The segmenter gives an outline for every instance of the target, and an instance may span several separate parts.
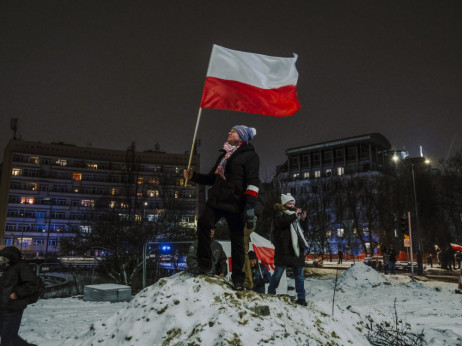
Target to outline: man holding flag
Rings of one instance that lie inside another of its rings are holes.
[[[208,174],[201,174],[189,169],[184,171],[185,178],[194,182],[205,185],[213,185],[208,193],[208,198],[206,205],[199,218],[197,227],[198,243],[197,256],[199,273],[206,273],[210,271],[211,261],[211,252],[209,231],[223,216],[226,220],[229,228],[231,241],[232,271],[232,279],[235,290],[243,290],[244,276],[243,270],[245,261],[244,236],[244,223],[247,223],[247,228],[255,228],[255,208],[260,184],[259,175],[259,158],[251,142],[256,133],[256,129],[241,125],[236,125],[229,131],[227,140],[223,147],[222,153],[211,170]]]
[[[236,125],[228,132],[228,138],[223,147],[223,152],[219,157],[209,174],[201,174],[189,169],[202,110],[212,108],[252,113],[280,117],[290,116],[300,109],[296,91],[298,75],[295,65],[298,56],[284,58],[237,51],[214,45],[212,51],[195,129],[188,168],[184,172],[184,177],[200,184],[211,185],[206,206],[199,217],[197,229],[198,239],[198,271],[205,273],[209,271],[211,263],[211,255],[209,231],[223,216],[226,220],[230,231],[232,264],[232,281],[236,290],[243,290],[245,254],[244,239],[244,223],[247,229],[255,228],[255,206],[260,185],[259,174],[259,158],[250,142],[256,134],[256,129],[242,125]]]

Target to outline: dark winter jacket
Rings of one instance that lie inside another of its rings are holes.
[[[220,243],[214,240],[212,240],[210,244],[212,252],[212,266],[210,274],[215,275],[223,274],[226,276],[228,272],[227,269],[227,257]],[[188,269],[193,269],[198,268],[197,253],[198,241],[196,240],[189,248],[186,261],[187,263]]]
[[[300,251],[299,252],[299,256],[297,257],[293,248],[291,237],[290,226],[292,222],[296,220],[296,214],[288,215],[280,211],[276,211],[273,220],[274,225],[273,244],[275,247],[275,253],[274,262],[276,266],[298,266],[300,267],[304,266],[304,250],[301,246],[303,242],[299,242]]]
[[[226,181],[219,175],[215,174],[215,171],[225,154],[224,149],[211,170],[208,174],[201,174],[195,172],[191,180],[202,185],[213,185],[208,192],[208,199],[206,203],[210,207],[236,214],[241,214],[245,209],[254,208],[257,200],[257,197],[245,193],[249,184],[260,188],[259,169],[259,157],[251,143],[244,142],[228,159],[225,170]]]
[[[10,246],[0,250],[0,256],[7,258],[10,262],[8,267],[1,273],[0,282],[0,311],[10,312],[24,310],[29,302],[29,297],[35,294],[39,289],[39,281],[29,265],[21,260],[21,253],[16,247]],[[15,300],[10,299],[10,295],[14,292],[17,297]]]
[[[255,267],[251,267],[252,278],[253,284],[253,290],[257,292],[258,293],[265,293],[265,284],[269,282],[271,278],[271,274],[270,273],[267,269],[265,265],[262,264],[257,261]]]

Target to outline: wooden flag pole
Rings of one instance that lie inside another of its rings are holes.
[[[199,108],[196,124],[192,142],[190,154],[188,163],[187,170],[189,170],[191,165],[192,157],[193,156],[196,139],[197,134],[201,116],[202,108]],[[187,180],[186,178],[184,186],[186,187],[188,182],[188,178]]]

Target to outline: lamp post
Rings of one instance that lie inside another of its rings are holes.
[[[48,255],[49,237],[51,225],[52,209],[52,199],[48,197],[45,198],[43,198],[43,201],[48,201],[49,205],[50,205],[48,221],[47,233],[46,242],[45,256],[46,262],[48,259]]]

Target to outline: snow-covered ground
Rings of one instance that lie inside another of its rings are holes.
[[[195,277],[183,273],[164,279],[142,291],[128,303],[104,303],[86,302],[77,298],[54,299],[40,300],[26,309],[20,331],[23,338],[39,345],[253,345],[269,344],[278,345],[368,345],[367,326],[380,324],[385,329],[393,328],[395,315],[394,304],[396,299],[396,308],[400,329],[408,322],[412,333],[418,334],[423,331],[425,342],[429,345],[462,345],[462,294],[456,294],[457,284],[431,281],[410,282],[409,277],[400,275],[382,275],[359,262],[340,276],[338,280],[334,311],[332,316],[333,280],[306,278],[305,285],[309,306],[303,307],[293,304],[287,296],[258,295],[253,292],[235,292],[221,278]],[[289,286],[293,286],[293,281],[289,280]],[[288,291],[293,296],[295,291]]]

